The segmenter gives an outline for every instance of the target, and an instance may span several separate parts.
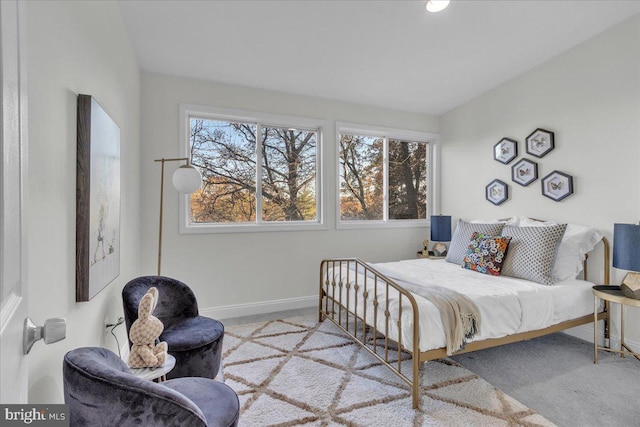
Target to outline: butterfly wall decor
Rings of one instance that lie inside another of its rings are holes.
[[[574,190],[573,177],[565,173],[556,170],[541,179],[542,193],[543,195],[555,201],[560,201],[573,194]]]
[[[508,198],[508,185],[504,182],[500,180],[496,179],[491,182],[485,187],[485,196],[486,200],[487,200],[495,205],[499,205],[505,202]]]
[[[512,167],[512,181],[513,181],[523,186],[527,186],[529,185],[538,179],[538,167],[537,163],[525,158],[524,158],[515,163]]]
[[[561,190],[562,186],[562,182],[560,181],[556,182],[550,181],[549,184],[550,185],[552,190]]]
[[[499,142],[495,144],[493,148],[494,154],[494,159],[504,164],[507,164],[517,157],[518,153],[517,146],[517,141],[509,138],[502,138]]]
[[[554,148],[554,132],[544,129],[538,128],[525,138],[526,144],[526,152],[531,155],[539,158],[543,157]]]
[[[543,195],[555,201],[560,201],[574,193],[573,177],[565,173],[556,170],[544,177],[541,181]],[[555,135],[553,131],[541,128],[537,128],[525,138],[525,147],[527,154],[539,158],[543,157],[555,148]],[[512,181],[522,186],[528,186],[538,179],[538,163],[526,158],[521,158],[511,168]],[[509,138],[503,138],[493,146],[493,152],[494,160],[507,164],[517,158],[518,154],[517,140]],[[496,179],[485,186],[485,199],[498,206],[508,199],[508,184]]]

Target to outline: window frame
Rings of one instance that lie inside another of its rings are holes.
[[[256,222],[238,223],[190,223],[190,194],[179,195],[179,234],[188,234],[254,232],[326,230],[325,210],[326,202],[324,190],[325,186],[323,170],[324,166],[324,134],[326,127],[326,120],[266,113],[193,104],[180,103],[179,124],[180,131],[179,146],[181,156],[190,157],[190,121],[192,117],[231,122],[258,123],[258,129],[267,126],[303,129],[317,131],[316,160],[316,219],[312,221],[261,221],[262,196],[258,197],[262,184],[262,170],[261,153],[257,152],[256,173]]]
[[[335,166],[336,180],[336,213],[335,220],[337,229],[366,229],[426,227],[430,225],[430,216],[438,211],[439,192],[438,175],[439,153],[438,148],[439,134],[427,132],[404,130],[395,128],[344,122],[336,122],[335,130],[336,146],[336,162]],[[341,182],[340,157],[340,137],[344,133],[381,138],[385,139],[384,147],[383,208],[383,220],[341,220],[340,187]],[[389,219],[388,180],[388,139],[416,142],[428,142],[426,151],[427,157],[426,163],[427,193],[426,202],[427,206],[425,219]]]

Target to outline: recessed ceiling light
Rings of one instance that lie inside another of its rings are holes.
[[[432,12],[438,12],[444,10],[449,4],[450,0],[428,0],[426,4],[426,7],[427,11]]]

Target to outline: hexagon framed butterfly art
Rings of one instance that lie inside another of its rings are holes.
[[[495,178],[493,181],[488,184],[485,188],[485,196],[487,200],[495,205],[499,205],[505,202],[508,198],[508,185],[504,182]]]
[[[517,157],[518,153],[517,146],[517,141],[509,138],[502,138],[499,142],[495,144],[493,148],[494,154],[494,159],[504,164],[507,164]]]
[[[554,132],[544,129],[538,128],[530,134],[526,139],[526,152],[531,155],[536,157],[541,158],[554,149]]]
[[[527,186],[529,185],[538,179],[538,167],[537,163],[527,159],[523,158],[516,163],[512,167],[512,181],[513,181],[523,186]]]
[[[574,193],[573,181],[573,177],[562,172],[556,170],[545,176],[541,181],[542,191],[543,195],[555,201],[561,201]]]

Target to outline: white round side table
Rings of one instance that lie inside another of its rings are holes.
[[[167,354],[165,362],[162,366],[157,367],[135,368],[130,368],[130,372],[138,377],[149,380],[154,380],[158,379],[161,381],[166,380],[165,375],[169,372],[174,368],[176,361],[175,357],[169,354]]]

